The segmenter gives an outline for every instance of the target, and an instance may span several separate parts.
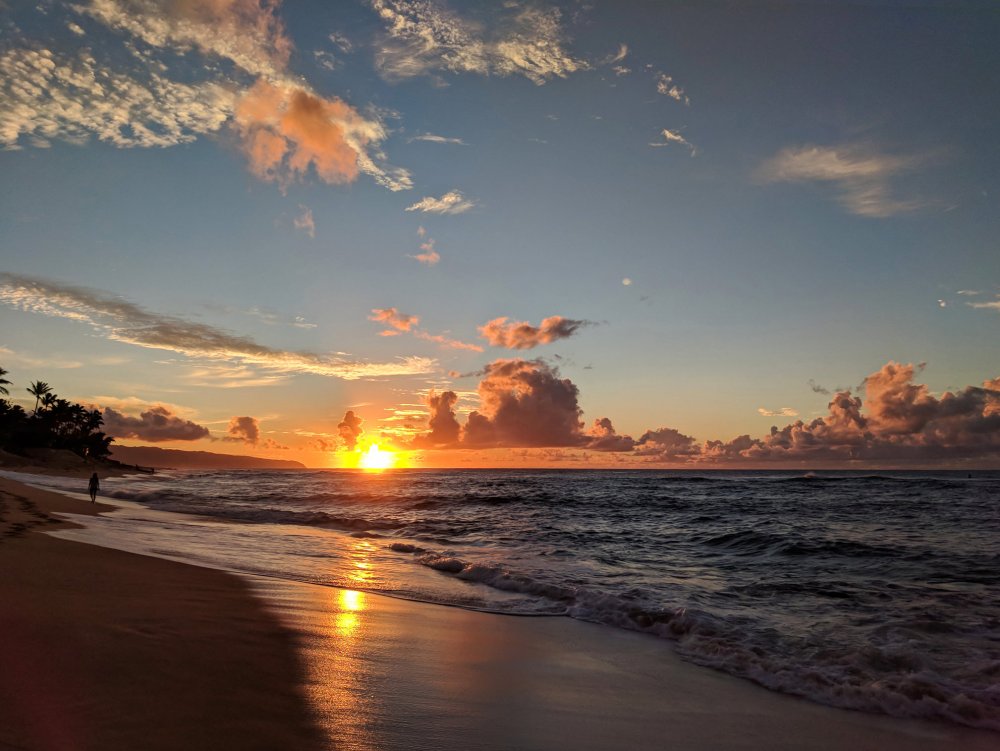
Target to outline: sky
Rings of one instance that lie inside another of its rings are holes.
[[[282,3],[278,0],[0,0],[0,364],[14,383],[11,397],[29,409],[28,381],[46,380],[60,395],[101,409],[116,443],[290,458],[317,467],[353,466],[374,442],[407,466],[767,467],[772,466],[1000,466],[1000,148],[1000,9],[992,2],[448,2],[405,0]]]

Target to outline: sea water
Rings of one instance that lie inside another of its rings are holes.
[[[172,471],[103,481],[106,495],[128,502],[120,512],[84,521],[88,528],[58,533],[124,549],[233,570],[509,614],[564,616],[647,633],[688,660],[829,705],[1000,730],[1000,473],[857,473],[460,470],[304,471]],[[32,479],[66,488],[74,480]]]

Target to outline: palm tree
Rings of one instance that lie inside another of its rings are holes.
[[[12,384],[10,381],[3,377],[9,372],[1,367],[0,368],[0,394],[9,395],[9,390],[5,387]]]
[[[31,383],[30,387],[26,389],[28,393],[36,397],[35,413],[38,412],[39,403],[43,396],[52,392],[51,386],[45,382],[41,381],[36,381]]]

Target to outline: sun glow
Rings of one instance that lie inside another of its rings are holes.
[[[358,466],[367,470],[381,470],[393,467],[396,462],[396,456],[394,452],[381,450],[377,444],[372,444],[369,448],[367,452],[363,453],[359,461]]]

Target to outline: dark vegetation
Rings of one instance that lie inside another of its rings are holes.
[[[35,407],[30,413],[3,397],[9,396],[10,381],[5,378],[7,371],[0,367],[0,449],[15,454],[21,454],[34,449],[46,449],[67,450],[85,459],[100,460],[108,457],[113,439],[100,430],[103,423],[101,412],[58,397],[47,383],[40,381],[32,382],[26,390],[35,398]]]

